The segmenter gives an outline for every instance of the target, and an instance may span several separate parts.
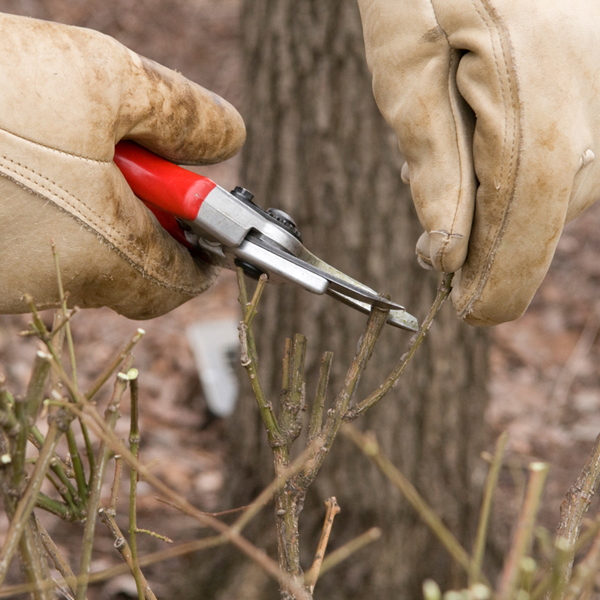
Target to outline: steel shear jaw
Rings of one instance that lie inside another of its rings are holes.
[[[228,192],[210,180],[166,161],[131,142],[120,142],[115,149],[115,160],[135,194],[155,212],[160,210],[159,219],[174,237],[189,247],[207,253],[216,264],[232,269],[241,264],[248,274],[266,273],[273,283],[291,282],[315,294],[328,294],[340,301],[362,312],[369,313],[372,306],[390,310],[387,322],[395,326],[412,331],[418,330],[418,321],[401,306],[379,295],[375,291],[332,267],[312,254],[304,247],[294,221],[285,213],[277,209],[265,211],[253,202],[251,193],[240,187]]]

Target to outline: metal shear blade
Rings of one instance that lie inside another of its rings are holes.
[[[341,273],[315,257],[304,248],[300,253],[312,258],[311,262],[295,256],[278,247],[278,245],[270,242],[265,238],[250,234],[238,248],[245,246],[246,253],[250,245],[266,250],[264,265],[255,265],[261,267],[267,272],[273,271],[286,279],[295,281],[301,285],[305,284],[304,280],[297,281],[295,277],[296,273],[288,271],[291,266],[299,267],[296,271],[306,277],[306,283],[313,280],[323,282],[308,289],[318,294],[335,292],[379,308],[388,309],[404,310],[403,307],[379,295],[369,288],[346,276],[340,277]],[[278,264],[274,257],[278,258],[282,261]],[[237,250],[233,252],[242,258]],[[323,266],[329,267],[324,270]]]
[[[303,248],[301,252],[303,258],[295,257],[268,240],[251,234],[241,245],[233,250],[236,256],[264,271],[269,275],[292,281],[314,293],[321,294],[325,293],[361,312],[369,314],[373,306],[389,310],[387,321],[391,325],[410,331],[417,331],[418,327],[417,319],[405,311],[403,307],[378,295],[375,291],[332,267]]]

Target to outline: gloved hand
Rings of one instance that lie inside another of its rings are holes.
[[[30,294],[39,307],[57,306],[58,290],[50,239],[55,239],[65,288],[69,293],[69,304],[84,307],[108,306],[131,318],[150,318],[166,312],[205,290],[218,274],[215,268],[194,259],[160,227],[146,207],[135,197],[112,160],[116,143],[123,138],[132,139],[165,158],[184,164],[207,164],[223,160],[236,153],[246,138],[242,118],[230,104],[178,74],[133,53],[113,39],[93,31],[9,15],[0,15],[0,256],[0,313],[27,312],[23,294]]]
[[[420,260],[444,272],[458,272],[454,279],[453,301],[460,317],[472,324],[488,325],[518,318],[525,310],[548,269],[564,224],[591,205],[600,195],[600,96],[600,10],[597,0],[392,0],[359,0],[369,67],[373,74],[374,93],[381,112],[396,132],[407,164],[402,171],[410,185],[419,218],[426,232],[416,245]]]

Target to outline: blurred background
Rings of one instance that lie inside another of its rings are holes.
[[[600,322],[600,206],[595,206],[566,228],[549,274],[524,317],[483,334],[489,339],[489,370],[484,374],[488,398],[475,451],[491,450],[500,431],[510,431],[507,461],[495,505],[492,556],[500,556],[512,529],[521,490],[518,472],[532,460],[548,461],[551,467],[542,513],[542,524],[552,530],[556,526],[560,502],[583,465],[600,428],[600,349],[597,339]],[[141,324],[147,333],[136,352],[136,367],[140,370],[142,457],[156,473],[202,510],[215,511],[227,504],[232,466],[230,422],[209,410],[185,329],[195,323],[238,318],[237,287],[233,274],[224,272],[213,289],[169,314],[142,324],[127,320],[107,310],[87,310],[76,318],[73,325],[81,386],[94,379],[99,369]],[[109,34],[137,52],[178,71],[230,101],[247,118],[254,100],[248,81],[248,56],[243,52],[241,0],[37,0],[0,0],[0,11],[93,28]],[[28,316],[0,316],[0,366],[14,394],[24,391],[37,346],[33,339],[16,337],[27,326]],[[197,537],[199,531],[190,521],[157,500],[152,490],[141,482],[138,524],[182,542]],[[190,573],[203,558],[186,557],[153,566],[146,572],[152,587],[161,597],[229,597],[198,593]],[[252,179],[239,156],[225,163],[201,170],[228,189]],[[89,598],[107,599],[135,597],[135,586],[128,576],[93,586]],[[93,571],[120,562],[109,537],[99,528]],[[72,544],[78,525],[48,523],[56,540],[67,556],[77,557],[77,547]],[[142,553],[163,547],[158,539],[141,538]],[[422,318],[428,305],[412,306],[402,297],[410,310]],[[6,529],[6,518],[0,515],[0,536]],[[126,436],[125,418],[117,431]],[[335,571],[326,576],[335,588]],[[358,586],[355,597],[363,597]]]

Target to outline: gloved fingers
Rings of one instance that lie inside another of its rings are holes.
[[[15,173],[14,180],[0,176],[0,219],[3,225],[3,234],[0,238],[0,289],[6,290],[0,299],[0,313],[29,312],[24,296],[29,294],[40,309],[59,306],[58,286],[51,244],[56,244],[64,289],[68,291],[68,305],[89,308],[107,306],[130,318],[145,319],[162,315],[201,293],[214,281],[219,269],[201,261],[194,260],[186,249],[174,240],[126,187],[125,182],[115,176],[109,191],[120,198],[119,204],[107,204],[103,213],[99,214],[91,207],[72,201],[75,197],[61,189],[47,189],[44,197],[29,192],[17,183],[19,175]],[[87,182],[87,192],[97,194],[108,189],[102,179],[90,177]],[[48,198],[56,202],[63,210],[58,210]],[[37,183],[32,181],[32,191],[37,191]]]
[[[116,122],[116,142],[123,138],[131,139],[169,160],[182,164],[212,164],[229,158],[239,151],[245,140],[245,128],[241,116],[232,105],[217,95],[190,81],[180,74],[128,50],[130,57],[130,69],[122,74],[124,88],[121,100],[119,115]]]
[[[421,245],[419,256],[439,270],[452,273],[461,267],[466,257],[473,215],[476,185],[472,155],[473,115],[456,88],[456,73],[462,52],[451,46],[430,2],[419,0],[408,2],[392,2],[381,0],[360,0],[368,64],[372,72],[375,98],[383,115],[397,133],[401,150],[407,162],[403,171],[404,179],[409,180],[415,206],[421,223],[428,234],[428,247]]]
[[[418,214],[426,232],[416,246],[420,261],[443,271],[461,270],[454,281],[453,300],[459,315],[471,324],[490,325],[517,318],[526,309],[549,266],[565,221],[595,201],[600,177],[594,143],[600,136],[600,100],[591,82],[598,78],[598,63],[600,15],[594,2],[575,0],[569,11],[574,17],[561,20],[561,6],[539,0],[524,7],[509,0],[441,0],[402,2],[360,0],[368,59],[373,74],[376,99],[385,117],[396,131],[407,163],[402,177],[409,182]]]
[[[214,280],[219,269],[195,259],[162,229],[151,212],[136,198],[113,161],[115,143],[128,136],[174,162],[209,163],[227,158],[238,150],[245,136],[242,119],[232,106],[174,72],[139,57],[111,38],[91,30],[0,14],[0,48],[6,57],[0,70],[1,97],[0,130],[0,288],[5,292],[0,300],[0,312],[21,312],[27,309],[22,298],[28,292],[40,304],[56,302],[57,290],[49,238],[55,237],[71,302],[84,306],[108,306],[131,318],[146,318],[162,314],[204,291]]]
[[[532,2],[527,9],[527,17],[510,2],[497,1],[494,7],[481,0],[436,1],[436,13],[451,45],[464,51],[457,70],[457,88],[477,117],[473,140],[474,169],[478,183],[474,218],[467,259],[454,285],[453,301],[459,315],[471,324],[492,325],[517,318],[525,311],[547,271],[569,212],[588,204],[589,188],[576,199],[578,188],[586,188],[587,168],[583,159],[594,137],[586,113],[579,108],[590,84],[580,82],[582,69],[573,69],[568,55],[575,56],[582,31],[567,20],[560,26],[561,38],[549,44],[547,32],[556,30],[556,16],[544,2]],[[580,13],[584,3],[573,4],[573,13]]]

